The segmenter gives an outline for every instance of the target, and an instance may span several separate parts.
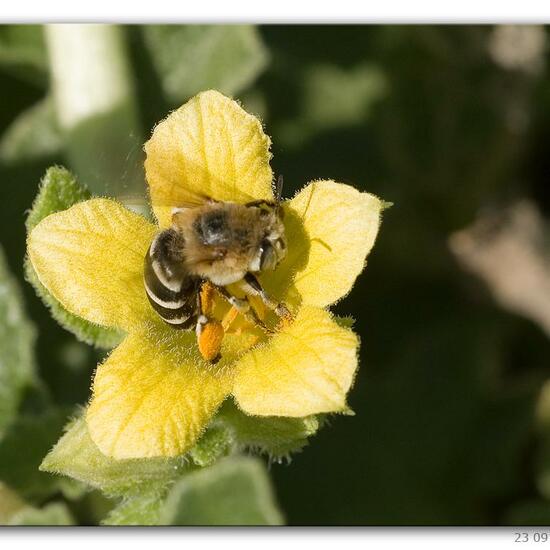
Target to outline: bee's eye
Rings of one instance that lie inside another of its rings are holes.
[[[261,244],[260,251],[261,249],[260,262],[260,270],[271,269],[275,267],[276,260],[276,256],[275,251],[272,245],[268,239],[264,239]]]

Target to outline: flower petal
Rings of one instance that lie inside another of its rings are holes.
[[[272,172],[269,165],[270,155],[270,138],[264,134],[260,121],[255,117],[247,113],[234,101],[215,91],[207,91],[197,95],[157,125],[150,140],[145,144],[146,157],[145,168],[154,210],[161,228],[170,224],[171,207],[198,203],[205,196],[224,201],[245,202],[258,199],[272,199]]]
[[[118,459],[169,456],[182,454],[193,445],[231,388],[233,371],[223,367],[235,360],[233,355],[227,352],[215,368],[201,360],[196,349],[194,333],[171,330],[157,330],[132,333],[126,339],[97,370],[93,387],[93,397],[87,412],[87,421],[91,438],[104,454]]]
[[[325,310],[306,306],[300,310],[292,325],[273,337],[267,344],[248,353],[239,361],[233,394],[242,410],[250,415],[300,417],[325,412],[345,411],[346,407],[346,394],[351,386],[357,366],[356,350],[359,341],[353,332],[338,325]]]
[[[154,313],[147,301],[143,286],[143,259],[157,228],[142,217],[126,209],[117,202],[106,199],[94,199],[79,203],[67,210],[50,215],[39,223],[31,232],[28,239],[28,251],[30,259],[40,281],[62,304],[69,311],[94,323],[128,330],[141,324],[145,319],[153,317]]]
[[[384,203],[374,195],[360,192],[351,186],[330,181],[317,181],[311,183],[285,205],[285,222],[288,244],[288,255],[275,272],[264,277],[262,281],[268,290],[279,300],[286,300],[293,305],[306,304],[322,307],[332,304],[350,291],[357,277],[365,266],[365,259],[373,246],[378,232]]]

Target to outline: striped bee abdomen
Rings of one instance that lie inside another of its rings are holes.
[[[183,236],[173,229],[168,229],[158,234],[152,242],[145,257],[144,264],[144,282],[146,294],[152,306],[162,319],[174,328],[189,328],[195,324],[197,315],[197,295],[199,282],[197,278],[190,276],[185,269],[183,258],[185,243]]]

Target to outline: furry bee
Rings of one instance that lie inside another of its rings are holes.
[[[201,289],[207,284],[212,287],[239,312],[266,332],[271,332],[250,306],[248,295],[258,296],[266,306],[282,318],[290,315],[286,306],[274,300],[264,291],[255,274],[274,269],[286,256],[287,246],[283,222],[283,211],[280,205],[282,181],[279,177],[275,201],[260,200],[243,204],[204,199],[201,204],[182,208],[174,208],[172,212],[172,226],[156,235],[146,254],[144,264],[144,285],[149,302],[161,318],[172,327],[178,329],[189,329],[195,326],[199,342],[204,328],[212,321],[201,300]],[[226,287],[237,282],[245,294],[245,298],[236,298]],[[219,355],[207,358],[215,362]]]

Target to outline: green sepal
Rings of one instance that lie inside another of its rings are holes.
[[[66,475],[90,486],[99,489],[109,496],[126,496],[134,494],[142,494],[165,487],[189,468],[187,459],[183,457],[170,458],[136,459],[117,460],[102,454],[90,437],[84,416],[81,415],[70,422],[65,429],[65,433],[40,464],[40,470],[52,473]]]
[[[226,456],[231,453],[235,446],[235,438],[230,427],[225,425],[221,422],[216,422],[209,427],[196,444],[189,452],[189,456],[196,465],[200,467],[205,467],[212,464],[222,457]]]
[[[355,323],[355,319],[351,316],[341,316],[333,315],[333,319],[340,327],[349,329],[353,329]]]
[[[271,461],[278,462],[289,458],[292,453],[300,451],[308,442],[308,438],[316,433],[320,426],[319,417],[313,416],[301,418],[269,417],[260,417],[248,416],[238,409],[231,400],[227,400],[224,404],[204,434],[193,449],[189,452],[189,456],[197,466],[205,466],[211,464],[220,458],[234,452],[248,450],[267,455]]]
[[[65,433],[41,463],[40,470],[52,473],[65,475],[100,490],[110,496],[120,496],[134,499],[141,495],[159,494],[178,478],[199,467],[209,467],[227,455],[241,450],[250,449],[268,454],[271,460],[279,461],[302,448],[307,442],[307,438],[317,430],[320,424],[316,417],[308,417],[303,419],[247,417],[230,403],[227,403],[194,448],[185,455],[171,458],[135,459],[117,460],[103,455],[90,437],[85,419],[83,415],[72,420],[65,428]],[[124,503],[132,509],[129,501]]]
[[[265,466],[259,459],[236,456],[222,459],[209,467],[184,473],[175,483],[163,490],[148,491],[125,498],[101,523],[105,525],[279,525],[283,522]]]
[[[77,181],[70,171],[59,165],[48,168],[40,183],[38,193],[34,200],[32,207],[25,222],[26,228],[28,233],[41,221],[49,215],[53,213],[65,210],[77,203],[90,199],[91,195],[89,191],[85,185]]]
[[[90,192],[83,184],[79,183],[69,171],[64,168],[55,166],[48,169],[41,182],[39,190],[26,221],[26,226],[28,234],[42,219],[53,213],[65,210],[75,204],[91,198]],[[37,294],[50,310],[53,318],[63,327],[74,334],[79,340],[99,348],[112,349],[122,340],[123,334],[119,331],[91,323],[67,311],[62,305],[41,283],[30,261],[27,256],[24,264],[26,280],[32,284]]]

